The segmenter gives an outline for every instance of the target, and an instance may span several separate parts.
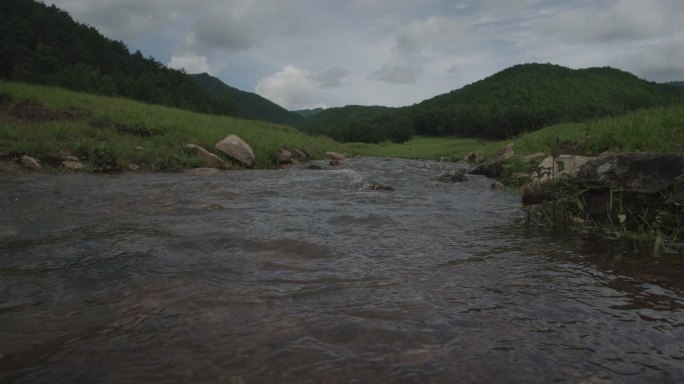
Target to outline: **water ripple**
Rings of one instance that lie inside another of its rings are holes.
[[[436,177],[454,166],[447,163],[382,159],[347,159],[343,169],[226,172],[210,179],[175,174],[73,175],[0,175],[0,321],[0,382],[114,382],[343,383],[401,382],[405,383],[502,382],[680,382],[684,375],[684,292],[682,260],[633,256],[635,247],[585,236],[527,231],[513,224],[522,215],[516,195],[489,190],[489,180],[475,176],[463,184],[437,184]],[[393,186],[394,192],[363,189],[370,180]]]

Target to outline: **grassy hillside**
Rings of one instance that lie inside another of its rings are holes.
[[[74,90],[109,96],[124,97],[146,102],[171,106],[206,113],[229,115],[233,114],[233,107],[224,100],[215,98],[204,91],[184,72],[168,68],[151,58],[147,58],[140,52],[131,53],[123,42],[111,40],[103,36],[94,28],[74,21],[69,14],[55,7],[33,0],[1,0],[0,5],[0,79],[58,86]]]
[[[554,153],[596,156],[605,151],[628,152],[684,153],[684,103],[666,107],[656,107],[634,111],[621,116],[597,119],[582,123],[565,123],[549,126],[534,132],[529,132],[507,140],[495,141],[450,137],[418,136],[403,144],[394,144],[387,142],[380,144],[350,143],[346,145],[350,152],[363,155],[431,159],[447,158],[451,160],[460,160],[471,152],[480,152],[485,157],[491,156],[509,142],[513,142],[515,153],[521,156],[529,155],[541,152],[547,155]]]
[[[257,157],[257,168],[273,167],[279,148],[294,147],[306,149],[315,157],[321,157],[325,151],[343,151],[339,144],[327,138],[311,138],[292,128],[273,124],[197,113],[123,99],[97,96],[48,87],[0,81],[0,157],[6,161],[26,154],[38,158],[46,165],[58,167],[65,154],[74,155],[86,163],[86,171],[114,171],[128,168],[129,163],[139,165],[142,170],[159,171],[177,171],[184,168],[202,166],[204,162],[194,153],[186,149],[185,144],[190,143],[200,145],[216,153],[213,144],[230,134],[236,134],[251,145]]]
[[[549,64],[525,64],[512,67],[458,90],[427,100],[409,108],[414,126],[418,134],[449,135],[471,137],[506,138],[561,122],[577,122],[599,117],[620,115],[639,108],[669,105],[682,100],[679,92],[674,91],[674,87],[648,82],[626,72],[611,68],[592,68],[577,70]]]
[[[302,116],[294,112],[290,112],[276,104],[256,94],[240,90],[227,85],[220,80],[206,73],[191,75],[194,81],[204,90],[215,97],[227,97],[235,108],[237,116],[246,119],[258,120],[288,125],[293,125],[302,120]]]

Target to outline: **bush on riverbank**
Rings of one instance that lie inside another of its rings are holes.
[[[325,137],[315,138],[307,136],[292,128],[268,123],[202,114],[118,98],[103,97],[55,88],[0,81],[0,158],[11,159],[26,155],[36,157],[45,164],[59,166],[60,153],[67,153],[85,161],[85,171],[97,172],[126,169],[129,164],[138,164],[143,170],[158,171],[175,171],[203,165],[202,160],[192,151],[185,148],[185,144],[192,143],[213,150],[214,144],[230,134],[238,135],[251,145],[256,155],[256,168],[269,168],[275,165],[279,149],[284,147],[305,149],[315,158],[321,158],[326,151],[343,151],[339,143]]]

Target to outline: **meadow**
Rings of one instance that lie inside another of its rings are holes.
[[[203,162],[195,153],[185,148],[186,143],[196,144],[215,152],[213,144],[230,134],[238,135],[251,145],[256,155],[256,168],[270,168],[277,165],[277,154],[281,148],[299,148],[305,150],[315,159],[321,159],[328,150],[349,155],[456,161],[464,159],[469,153],[478,152],[485,158],[492,156],[507,143],[514,142],[516,155],[523,156],[541,152],[547,155],[566,153],[595,156],[605,151],[622,152],[684,152],[684,105],[637,110],[621,116],[604,118],[581,123],[558,124],[502,141],[489,141],[471,138],[417,136],[402,145],[389,142],[379,144],[339,143],[324,136],[308,136],[291,127],[264,122],[203,114],[124,99],[98,96],[50,87],[0,81],[0,158],[9,159],[26,154],[59,166],[59,154],[69,153],[83,160],[86,165],[85,171],[95,172],[126,169],[129,163],[139,164],[144,171],[178,171],[188,168],[202,166]]]

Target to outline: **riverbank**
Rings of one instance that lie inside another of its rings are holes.
[[[344,148],[338,143],[328,138],[307,136],[292,128],[263,122],[207,115],[117,98],[102,97],[55,88],[0,81],[0,157],[3,161],[5,170],[12,167],[25,155],[38,160],[47,172],[70,171],[61,165],[66,161],[79,162],[84,166],[78,170],[84,172],[108,172],[126,170],[155,171],[174,171],[205,166],[205,160],[186,144],[194,144],[221,155],[214,147],[216,143],[230,135],[237,135],[250,145],[256,157],[254,168],[271,168],[277,165],[281,149],[300,149],[312,158],[322,158],[326,151],[342,152]]]

